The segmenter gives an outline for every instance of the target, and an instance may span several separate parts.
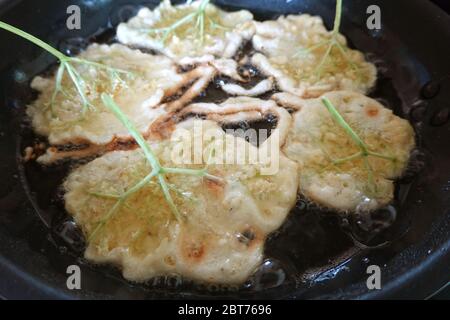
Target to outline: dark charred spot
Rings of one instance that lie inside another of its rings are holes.
[[[241,46],[233,57],[234,60],[238,61],[242,60],[245,56],[250,56],[253,51],[254,51],[252,43],[252,41],[246,41],[241,44]]]
[[[51,149],[53,151],[76,151],[84,149],[90,146],[90,144],[88,143],[79,143],[75,142],[73,143],[53,146]]]
[[[263,76],[260,72],[254,65],[250,64],[245,64],[238,67],[238,71],[239,75],[248,81],[253,78],[262,78]]]
[[[132,138],[123,139],[119,139],[115,138],[108,146],[108,150],[112,151],[119,150],[131,150],[136,148],[138,146],[137,145],[136,141]]]
[[[188,65],[179,65],[177,68],[177,72],[180,73],[186,73],[193,70],[197,67],[195,64],[190,64]]]
[[[205,114],[201,114],[190,112],[186,112],[188,113],[181,114],[179,121],[180,122],[181,122],[187,119],[191,118],[195,118],[201,120],[207,120],[208,116]]]

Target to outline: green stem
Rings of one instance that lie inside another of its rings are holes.
[[[51,114],[54,118],[56,116],[54,106],[57,96],[60,92],[66,94],[62,86],[62,80],[65,72],[66,72],[81,99],[82,103],[81,117],[77,121],[82,120],[88,107],[95,109],[86,95],[86,82],[81,75],[76,69],[72,63],[78,63],[92,66],[93,67],[106,70],[115,74],[122,73],[133,74],[125,70],[117,69],[99,63],[78,58],[70,57],[62,53],[55,48],[34,36],[28,33],[2,21],[0,21],[0,28],[19,36],[29,41],[50,53],[58,59],[60,63],[60,66],[55,77],[55,88],[50,101]]]
[[[206,168],[202,169],[197,169],[177,168],[170,168],[162,167],[161,170],[162,173],[168,173],[181,174],[197,176],[204,177],[210,180],[221,182],[224,180],[221,178],[207,173],[207,169]]]
[[[6,23],[2,21],[0,21],[0,28],[4,29],[17,35],[31,42],[40,47],[48,52],[53,55],[61,61],[66,61],[69,57],[65,55],[53,47],[32,35],[26,32]]]
[[[317,44],[307,48],[299,50],[294,56],[294,57],[308,54],[309,53],[327,44],[329,42],[327,41],[322,41]]]
[[[356,159],[361,157],[363,153],[359,152],[355,154],[344,158],[332,161],[334,165],[335,164],[340,164]]]
[[[340,29],[342,14],[342,0],[336,0],[336,10],[334,23],[333,34],[338,34]]]
[[[396,160],[396,158],[395,157],[383,155],[378,153],[369,151],[368,154],[370,156],[377,157],[385,160],[389,160],[395,162]]]
[[[88,242],[90,242],[94,239],[96,235],[99,231],[110,219],[114,214],[120,207],[121,206],[124,199],[122,199],[122,198],[118,200],[110,210],[106,216],[106,217],[101,220],[96,226],[88,238]]]
[[[207,5],[209,4],[210,0],[202,0],[202,1],[199,7],[200,10],[203,11],[205,10]]]
[[[191,175],[200,176],[204,175],[205,171],[202,169],[197,170],[197,169],[176,168],[169,168],[163,167],[161,170],[162,173],[169,173],[182,174]]]
[[[195,12],[192,12],[182,18],[171,25],[163,28],[143,29],[143,31],[149,31],[155,33],[164,32],[161,41],[163,44],[169,38],[170,34],[178,28],[196,18],[195,26],[198,30],[197,31],[200,35],[200,40],[202,44],[204,42],[205,24],[205,18],[209,19],[209,21],[213,23],[209,17],[206,17],[206,10],[207,6],[210,2],[210,0],[203,0],[200,4],[198,8]]]
[[[375,152],[369,151],[367,146],[357,134],[350,126],[340,114],[328,98],[322,98],[323,103],[333,118],[346,132],[357,145],[361,151],[348,157],[334,161],[333,162],[334,165],[340,164],[349,161],[362,157],[364,166],[366,168],[368,176],[368,185],[373,189],[369,190],[372,192],[376,192],[377,187],[374,180],[374,176],[373,169],[369,161],[369,156],[377,157],[385,160],[389,160],[395,163],[396,159],[394,157],[386,156],[382,154]]]
[[[83,64],[91,65],[100,69],[103,69],[119,73],[128,74],[132,74],[132,72],[125,70],[111,67],[107,65],[102,64],[97,62],[78,58],[67,57],[70,61]]]
[[[180,20],[174,23],[169,29],[173,30],[177,29],[177,28],[193,19],[196,15],[198,13],[194,12],[192,13],[191,13]]]
[[[158,178],[161,189],[163,192],[165,198],[171,210],[174,214],[177,220],[181,222],[181,215],[172,198],[169,188],[165,179],[163,175],[159,173]]]
[[[119,199],[122,197],[119,195],[111,194],[96,192],[88,191],[88,194],[93,196],[101,198],[114,199]]]
[[[353,129],[350,126],[341,115],[334,106],[328,98],[322,98],[322,101],[334,120],[342,127],[361,150],[363,156],[367,156],[369,154],[368,149],[366,145]]]
[[[116,104],[111,96],[103,93],[101,97],[103,102],[116,116],[119,120],[127,129],[138,144],[142,149],[153,170],[160,172],[161,166],[159,162],[151,149],[136,127],[129,120],[117,104]]]
[[[156,172],[152,172],[145,177],[132,187],[128,190],[122,195],[117,197],[118,199],[111,209],[110,209],[106,215],[97,225],[94,230],[90,235],[88,240],[91,241],[102,227],[109,221],[119,208],[126,200],[129,196],[143,188],[147,184],[158,174]],[[89,193],[95,196],[104,196],[108,197],[112,195],[102,195],[98,193],[91,192]]]
[[[295,53],[294,57],[298,56],[302,54],[310,52],[319,48],[327,44],[329,44],[327,49],[320,62],[314,70],[314,74],[320,79],[325,62],[330,58],[333,48],[337,47],[340,53],[352,69],[357,73],[358,77],[362,77],[358,67],[355,63],[351,61],[350,57],[348,56],[344,47],[339,41],[338,37],[342,19],[343,0],[336,0],[336,9],[335,14],[334,25],[333,29],[330,34],[330,38],[324,41],[312,46],[309,48],[303,49]]]
[[[52,117],[56,117],[56,114],[54,106],[58,93],[63,91],[62,84],[62,80],[66,66],[66,64],[65,63],[61,63],[58,69],[55,79],[55,88],[51,98],[50,104],[50,108],[52,116]]]
[[[127,129],[143,151],[146,158],[152,167],[152,171],[149,176],[127,191],[120,200],[121,201],[147,184],[154,176],[158,176],[158,181],[167,203],[178,221],[181,221],[182,217],[175,204],[170,193],[170,189],[165,179],[164,174],[168,173],[192,175],[214,179],[221,179],[208,174],[205,169],[198,170],[183,168],[166,168],[161,166],[156,156],[141,134],[122,111],[118,105],[116,104],[111,96],[103,93],[101,97],[103,102],[107,108],[113,112],[119,120]],[[107,214],[107,217],[112,215]]]
[[[158,173],[154,171],[153,171],[141,180],[135,185],[124,193],[123,196],[125,198],[138,191],[141,189],[151,181]]]
[[[88,100],[85,94],[85,87],[83,82],[78,73],[73,69],[71,65],[67,64],[64,61],[65,68],[67,71],[77,91],[79,96],[81,97],[83,105],[83,114],[89,104]]]
[[[331,43],[330,44],[327,49],[321,61],[317,67],[316,69],[316,73],[320,79],[324,65],[328,58],[334,45],[335,44]]]

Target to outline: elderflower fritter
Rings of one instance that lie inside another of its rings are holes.
[[[144,141],[136,134],[136,139],[141,146],[140,150],[111,152],[72,171],[64,184],[66,209],[82,228],[89,240],[85,257],[96,263],[113,263],[122,267],[124,278],[135,281],[144,281],[155,276],[177,273],[191,279],[216,283],[242,283],[262,261],[264,244],[267,236],[280,226],[295,203],[298,177],[296,164],[280,154],[280,170],[276,175],[260,176],[261,164],[218,164],[205,162],[195,165],[185,164],[178,168],[166,150],[173,148],[165,141]],[[179,128],[185,136],[187,130],[194,136],[194,122],[199,121],[203,124],[204,151],[216,146],[214,141],[206,138],[211,134],[226,141],[239,139],[250,148],[257,148],[244,140],[225,133],[215,122],[202,120],[189,119],[178,124],[174,134]],[[109,101],[105,101],[117,112],[116,106]],[[164,176],[164,180],[157,179],[156,172]],[[131,133],[136,131],[130,126]],[[163,191],[168,190],[169,196]]]
[[[145,8],[141,9],[138,14],[129,21],[118,26],[117,35],[119,41],[125,44],[155,50],[177,60],[188,58],[200,57],[206,55],[211,55],[222,58],[230,58],[234,56],[244,42],[251,39],[254,33],[253,16],[249,11],[243,10],[232,12],[226,12],[211,4],[209,0],[199,0],[180,5],[172,6],[169,0],[164,0],[158,7],[152,10]]]
[[[122,107],[126,115],[134,121],[141,133],[147,132],[153,121],[169,113],[161,104],[164,98],[186,85],[186,99],[191,99],[201,92],[215,72],[212,67],[199,67],[185,73],[180,73],[176,65],[167,57],[150,55],[127,47],[121,44],[105,45],[92,44],[76,58],[91,62],[73,67],[83,79],[85,96],[89,103],[87,110],[83,113],[84,105],[68,75],[63,76],[60,86],[62,92],[54,97],[58,75],[46,78],[38,76],[34,79],[31,86],[39,92],[39,97],[28,106],[27,113],[32,120],[32,124],[37,133],[48,137],[50,144],[59,144],[83,142],[99,145],[109,144],[115,138],[126,138],[128,133],[116,118],[102,103],[101,93],[111,94]],[[99,63],[112,68],[120,68],[129,72],[126,77],[118,78],[108,69],[94,67],[91,63]],[[197,82],[202,85],[193,86]],[[55,105],[51,109],[50,104]]]
[[[407,165],[410,154],[415,145],[414,131],[408,121],[395,116],[391,111],[374,100],[354,92],[339,91],[328,93],[317,99],[292,99],[284,93],[277,96],[279,104],[286,100],[291,106],[295,103],[297,111],[293,115],[294,119],[283,150],[287,157],[299,163],[300,177],[300,191],[309,199],[325,207],[343,211],[354,212],[360,209],[371,211],[388,204],[393,198],[394,185],[393,180],[401,176]]]
[[[376,80],[376,69],[374,65],[366,61],[362,53],[348,47],[345,37],[339,33],[340,24],[342,13],[342,0],[337,0],[335,23],[332,31],[327,31],[320,17],[311,16],[307,14],[282,16],[275,21],[256,22],[256,33],[252,40],[254,48],[258,51],[252,58],[252,63],[258,67],[263,73],[275,77],[278,85],[281,90],[306,98],[317,97],[326,92],[337,90],[350,90],[365,93],[372,88]]]

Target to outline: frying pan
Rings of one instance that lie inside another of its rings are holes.
[[[380,81],[371,96],[380,99],[399,115],[410,120],[417,132],[418,150],[413,156],[415,160],[414,174],[406,174],[395,197],[402,207],[390,232],[392,237],[389,245],[361,250],[339,245],[351,241],[342,231],[336,240],[334,232],[336,222],[332,219],[318,220],[317,216],[294,212],[273,241],[269,241],[266,253],[271,259],[265,266],[284,273],[285,281],[275,281],[252,290],[241,288],[236,291],[205,290],[194,285],[179,287],[172,283],[145,285],[131,284],[123,280],[114,268],[92,266],[84,261],[75,242],[65,242],[58,223],[66,218],[61,205],[51,200],[55,190],[53,183],[56,178],[62,179],[66,173],[63,169],[44,169],[23,164],[20,158],[21,150],[34,138],[24,120],[24,107],[35,95],[29,88],[29,81],[35,75],[46,70],[55,61],[40,49],[8,33],[0,31],[0,105],[0,294],[8,298],[96,298],[100,299],[189,298],[209,297],[242,298],[349,299],[426,298],[450,280],[450,152],[449,144],[450,84],[450,18],[426,0],[400,0],[392,1],[360,0],[345,2],[342,31],[349,39],[351,45],[366,53],[376,63],[380,73]],[[105,0],[35,1],[1,1],[0,11],[1,19],[19,27],[59,47],[72,52],[84,44],[87,37],[102,42],[111,37],[111,27],[133,15],[141,5],[153,7],[160,1]],[[228,9],[244,8],[252,11],[258,19],[273,18],[281,14],[305,12],[323,17],[327,26],[331,26],[334,13],[334,0],[216,0],[216,4]],[[82,9],[82,30],[69,31],[65,26],[66,9],[69,4],[78,4]],[[66,267],[72,264],[80,265],[82,273],[82,289],[71,291],[66,288]],[[380,5],[382,16],[382,30],[371,31],[366,28],[366,8],[372,4]],[[366,268],[373,264],[380,266],[382,273],[382,290],[368,290]],[[333,252],[328,258],[299,272],[297,266],[322,250]],[[313,253],[304,251],[305,244],[318,250]],[[65,236],[77,230],[65,228]],[[281,256],[290,256],[286,263]],[[310,230],[320,230],[317,235]]]

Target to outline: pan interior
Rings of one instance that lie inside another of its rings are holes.
[[[116,268],[90,265],[82,257],[84,243],[79,231],[65,212],[59,188],[61,183],[74,163],[56,167],[42,167],[33,162],[22,163],[19,156],[26,146],[43,140],[34,135],[24,118],[24,107],[36,96],[29,88],[29,79],[52,66],[52,61],[39,50],[1,32],[2,43],[13,43],[18,52],[2,49],[6,54],[1,65],[2,101],[0,147],[5,158],[5,182],[0,191],[1,220],[0,239],[5,238],[4,244],[13,242],[18,250],[4,249],[4,256],[30,270],[30,274],[41,274],[46,286],[52,286],[64,293],[67,265],[76,264],[82,267],[83,289],[78,294],[84,297],[106,297],[111,296],[127,298],[201,296],[234,297],[287,297],[306,298],[352,296],[365,293],[366,267],[375,264],[386,269],[386,279],[395,279],[402,262],[408,264],[408,249],[417,247],[425,254],[413,261],[422,261],[446,241],[448,233],[449,178],[448,115],[449,83],[445,75],[436,76],[435,67],[428,59],[432,55],[413,50],[393,24],[384,26],[381,32],[370,31],[350,13],[360,12],[366,1],[356,4],[346,3],[343,32],[349,39],[352,46],[367,54],[368,59],[377,65],[379,73],[377,86],[370,96],[379,100],[401,117],[409,119],[417,132],[418,144],[405,177],[397,183],[396,198],[392,208],[397,214],[397,220],[391,226],[376,234],[362,231],[357,221],[343,219],[320,209],[300,198],[283,227],[271,236],[266,246],[266,259],[254,276],[240,288],[233,288],[194,283],[175,277],[160,277],[141,285],[132,285],[122,279]],[[20,10],[26,8],[28,12],[33,12],[33,2],[20,3],[5,13],[8,20],[51,42],[58,44],[60,49],[74,53],[87,45],[90,41],[113,42],[113,26],[135,14],[142,1],[129,1],[99,2],[86,7],[86,23],[81,31],[70,32],[63,26],[66,1],[50,1],[41,5],[47,24],[34,17],[18,20]],[[246,1],[218,1],[224,8],[232,10],[241,7],[252,10],[259,20],[275,18],[282,13],[306,12],[323,16],[330,27],[335,5],[332,1],[279,1],[279,6],[265,6],[264,2]],[[429,232],[445,232],[442,240],[433,243],[428,237]],[[207,99],[216,100],[214,88],[208,88]],[[379,211],[376,218],[383,219],[385,212]],[[22,262],[24,252],[30,261]],[[438,56],[444,61],[445,51]],[[84,6],[86,1],[74,1]]]

